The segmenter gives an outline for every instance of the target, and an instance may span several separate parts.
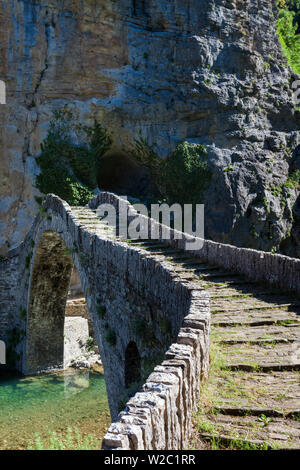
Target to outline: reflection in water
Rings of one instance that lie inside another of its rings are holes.
[[[62,372],[31,377],[11,376],[0,377],[0,449],[22,449],[27,448],[28,441],[34,437],[34,433],[38,433],[47,439],[49,431],[63,431],[70,427],[79,429],[83,435],[92,433],[100,440],[109,424],[110,420],[105,383],[103,373],[91,371],[70,369]]]
[[[68,398],[80,392],[84,389],[88,388],[89,386],[90,375],[89,370],[87,370],[79,371],[82,373],[78,373],[72,374],[69,370],[64,372],[64,383],[65,397]]]

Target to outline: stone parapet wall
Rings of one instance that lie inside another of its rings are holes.
[[[103,440],[102,448],[106,450],[162,450],[181,449],[185,447],[190,436],[192,415],[196,408],[200,393],[200,381],[207,376],[209,365],[209,336],[210,322],[209,299],[204,291],[194,291],[188,313],[179,332],[176,343],[172,344],[165,354],[164,361],[156,367],[143,386],[141,391],[137,393],[127,403],[125,410],[120,413],[118,420],[111,425]]]
[[[202,248],[197,250],[188,250],[191,255],[198,257],[205,262],[219,266],[231,271],[244,275],[250,280],[262,282],[293,292],[300,293],[300,260],[298,259],[278,254],[269,253],[252,249],[242,248],[209,240],[202,240]],[[128,220],[129,222],[138,215],[129,202],[111,193],[103,192],[92,199],[89,204],[92,209],[96,209],[100,204],[107,203],[112,203],[116,209],[121,203],[123,207],[127,205],[129,215]],[[166,244],[186,251],[186,242],[192,242],[196,240],[195,237],[183,233],[181,239],[176,239],[176,231],[170,229],[170,239],[163,240]],[[140,216],[149,226],[149,234],[152,227],[157,227],[160,240],[162,237],[162,225],[156,222],[151,219]]]

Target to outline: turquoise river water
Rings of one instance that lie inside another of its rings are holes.
[[[99,447],[101,444],[101,440],[110,422],[110,417],[103,371],[81,371],[69,369],[61,372],[27,377],[11,375],[0,376],[0,449],[27,449],[29,441],[34,439],[36,432],[44,439],[49,438],[49,431],[54,431],[63,435],[68,427],[77,428],[83,436],[93,434],[99,441]]]

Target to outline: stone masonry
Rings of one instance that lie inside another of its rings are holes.
[[[10,288],[7,282],[1,292],[0,307],[1,340],[9,341],[14,330],[17,356],[15,360],[17,367],[26,374],[63,367],[63,327],[66,301],[73,263],[78,272],[103,363],[113,423],[104,439],[103,448],[142,449],[176,449],[184,447],[191,431],[191,418],[199,399],[200,381],[208,374],[209,329],[210,315],[208,291],[195,282],[195,274],[178,276],[173,261],[174,257],[191,267],[198,264],[200,271],[209,263],[246,276],[250,279],[299,293],[300,260],[206,241],[199,252],[184,252],[185,242],[193,237],[184,234],[181,240],[175,239],[173,230],[169,241],[161,239],[161,227],[159,225],[160,239],[153,241],[121,240],[110,227],[101,222],[94,211],[100,204],[109,202],[118,207],[125,204],[131,220],[138,215],[127,202],[110,193],[102,193],[90,201],[90,208],[72,208],[55,196],[48,195],[29,233],[20,247],[10,251],[8,258],[1,261],[1,280],[11,280]],[[134,344],[137,352],[136,363],[141,366],[135,375],[140,380],[125,387],[126,356],[129,344]],[[146,219],[149,225],[157,224],[152,219]]]
[[[25,375],[63,367],[63,335],[65,308],[72,267],[74,262],[80,279],[104,368],[111,414],[114,421],[132,393],[136,392],[156,365],[162,361],[165,352],[177,337],[184,318],[189,314],[192,303],[192,293],[185,285],[172,281],[167,265],[148,260],[138,248],[131,248],[129,244],[116,239],[89,208],[71,208],[57,197],[48,196],[31,230],[20,247],[10,252],[9,258],[1,262],[3,277],[17,264],[20,270],[15,276],[17,288],[10,293],[14,300],[8,305],[5,301],[7,294],[4,289],[4,298],[1,304],[1,324],[9,326],[1,331],[1,338],[8,342],[13,329],[17,334],[16,349],[18,356],[15,364]],[[125,352],[130,341],[136,344],[141,359],[140,382],[131,384],[133,389],[126,388],[124,382]],[[198,358],[204,374],[208,366],[208,344]],[[204,308],[208,312],[208,300],[205,293],[200,293]]]

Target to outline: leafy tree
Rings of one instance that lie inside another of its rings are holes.
[[[300,73],[300,35],[298,32],[299,26],[297,20],[300,19],[300,0],[278,0],[279,14],[277,24],[277,30],[283,51],[290,65],[294,72]]]
[[[103,155],[110,148],[111,140],[105,129],[95,120],[93,126],[82,126],[78,121],[78,117],[67,105],[62,108],[54,111],[47,136],[41,145],[41,155],[35,159],[40,168],[40,173],[36,179],[37,188],[44,194],[50,193],[54,193],[72,205],[78,205],[85,204],[95,194],[91,191],[97,187],[97,178]]]

